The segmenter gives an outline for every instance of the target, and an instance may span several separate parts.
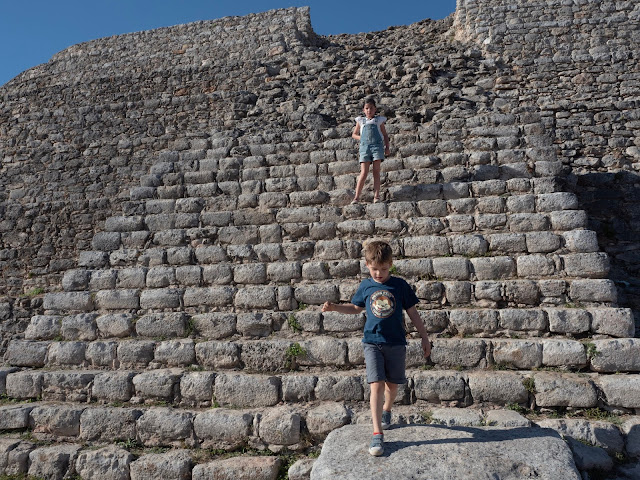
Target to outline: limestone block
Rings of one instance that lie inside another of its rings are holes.
[[[159,288],[155,289],[147,289],[142,291],[140,295],[140,308],[147,309],[157,309],[176,308],[180,306],[182,294],[182,290],[173,288]]]
[[[608,405],[613,407],[632,408],[636,409],[640,407],[640,378],[636,375],[602,375],[597,378],[597,383],[602,390],[606,399]]]
[[[85,361],[86,342],[53,342],[49,347],[47,359],[47,364],[51,366],[56,365],[71,365],[82,366]]]
[[[291,375],[285,375],[281,377],[282,387],[282,392],[283,400],[287,402],[307,402],[315,399],[315,389],[318,379],[315,375],[296,374]]]
[[[450,254],[448,241],[447,241],[446,237],[432,236],[417,236],[403,239],[403,244],[405,256],[419,258],[444,256]]]
[[[30,322],[25,331],[24,336],[26,340],[51,340],[60,335],[61,330],[62,318],[61,316],[47,315],[36,315],[32,317]]]
[[[272,406],[276,404],[280,401],[280,379],[273,376],[229,374],[220,374],[215,378],[214,393],[215,399],[222,405],[228,405],[242,407],[261,407]]]
[[[500,328],[511,330],[526,331],[546,331],[548,324],[544,312],[540,310],[512,309],[499,309],[499,324]]]
[[[154,359],[156,361],[171,367],[174,366],[188,366],[193,364],[196,360],[195,351],[195,345],[193,339],[179,339],[175,340],[162,341],[156,344]]]
[[[499,253],[518,253],[527,251],[526,241],[526,237],[524,234],[516,233],[503,233],[501,234],[492,234],[487,236],[489,243],[489,249],[494,252]]]
[[[463,375],[457,372],[445,371],[424,371],[415,374],[413,377],[415,394],[418,399],[425,400],[429,402],[434,403],[453,401],[461,401],[465,399],[466,387]]]
[[[9,373],[6,377],[6,393],[8,397],[18,399],[36,398],[40,396],[42,387],[43,375],[41,372],[24,371]]]
[[[535,213],[535,196],[530,194],[526,194],[524,195],[515,195],[507,197],[506,202],[506,207],[508,212],[513,213]]]
[[[155,343],[151,341],[141,340],[126,340],[118,343],[117,357],[122,367],[131,367],[146,366],[153,360],[155,345]]]
[[[499,214],[476,214],[475,219],[476,226],[481,230],[489,230],[500,229],[507,224],[507,218],[508,218],[506,214],[501,213]]]
[[[113,231],[115,232],[99,232],[95,234],[93,238],[91,243],[93,250],[109,252],[120,248],[121,242],[121,236],[120,232]]]
[[[511,257],[504,256],[502,257],[484,257],[472,258],[471,261],[473,272],[478,280],[489,280],[506,279],[515,276],[516,272],[516,267],[515,263]]]
[[[588,310],[592,317],[591,330],[595,333],[609,335],[617,337],[633,337],[635,332],[635,325],[632,310],[624,308],[593,308]]]
[[[478,426],[482,424],[483,420],[482,416],[479,412],[469,409],[443,408],[433,410],[432,415],[432,423],[440,425],[444,425],[449,427],[456,426]]]
[[[446,258],[435,258],[432,260],[433,264],[433,271],[435,276],[439,279],[441,278],[453,280],[468,280],[470,272],[469,262],[466,258],[454,257]]]
[[[563,232],[562,235],[564,239],[565,246],[570,252],[579,253],[584,253],[597,252],[599,249],[596,232],[591,230],[573,230],[571,231]]]
[[[482,235],[455,235],[448,238],[451,244],[451,250],[454,255],[475,256],[480,256],[486,254],[490,245]]]
[[[346,332],[361,331],[364,327],[366,318],[365,318],[364,314],[357,315],[343,314],[336,312],[326,312],[322,314],[323,327],[326,332]]]
[[[195,347],[196,351],[196,356],[198,364],[208,368],[232,368],[240,366],[240,353],[237,345],[229,342],[211,341],[197,343]]]
[[[236,410],[232,410],[221,408],[217,408],[212,410],[196,414],[193,421],[195,435],[200,442],[202,448],[233,450],[247,444],[252,431],[253,417],[252,413]]]
[[[95,295],[96,306],[101,310],[130,310],[140,308],[140,295],[138,290],[132,289],[122,289],[118,290],[100,290]]]
[[[98,480],[129,480],[129,466],[135,457],[126,450],[112,445],[95,450],[85,450],[79,453],[75,465],[77,473],[83,478],[90,478]]]
[[[220,339],[228,337],[235,333],[236,319],[236,315],[232,313],[218,312],[209,312],[211,313],[197,314],[192,316],[191,321],[197,335],[209,339]]]
[[[173,400],[180,378],[180,373],[178,370],[162,369],[158,369],[137,374],[132,378],[132,382],[135,389],[135,396],[145,399],[156,399],[168,401]]]
[[[480,371],[468,373],[468,379],[469,389],[474,402],[488,402],[502,405],[510,403],[526,403],[528,400],[528,393],[523,384],[523,378],[521,374],[513,372],[503,372],[499,371],[491,372],[485,372]]]
[[[531,305],[538,305],[540,293],[537,283],[533,281],[523,280],[518,281],[509,281],[505,282],[505,296],[508,301],[516,304]]]
[[[263,457],[241,456],[222,460],[215,460],[208,463],[198,464],[193,468],[192,477],[193,480],[206,480],[214,478],[221,480],[275,480],[277,476],[282,462],[279,457]]]
[[[640,457],[640,417],[634,416],[624,421],[621,428],[622,431],[625,436],[625,450],[628,455],[635,458]]]
[[[334,402],[328,402],[311,409],[307,412],[306,419],[307,426],[310,434],[317,438],[324,438],[328,433],[349,423],[350,419],[348,412],[344,405]]]
[[[413,235],[429,235],[438,233],[444,230],[445,226],[440,218],[428,217],[410,217],[408,221],[409,232]]]
[[[489,300],[495,302],[502,300],[503,296],[502,292],[503,288],[502,283],[498,282],[490,281],[479,281],[475,283],[474,295],[477,300]]]
[[[44,295],[43,307],[46,310],[73,311],[89,311],[93,309],[93,302],[89,293],[90,292],[61,292],[59,293],[48,293]]]
[[[105,222],[105,232],[128,232],[144,230],[144,218],[141,216],[114,216],[112,217],[108,217]]]
[[[109,402],[128,402],[134,394],[132,378],[136,375],[134,372],[119,371],[117,372],[107,372],[96,374],[94,380],[92,391],[92,398],[102,401]]]
[[[563,231],[574,230],[583,228],[587,228],[588,221],[586,212],[582,210],[566,210],[564,211],[555,211],[550,213],[550,217],[551,229],[555,231]]]
[[[470,232],[474,230],[475,224],[474,217],[470,215],[450,215],[446,217],[446,221],[449,227],[452,232]]]
[[[300,262],[279,262],[277,263],[271,263],[267,265],[266,271],[266,275],[270,282],[283,283],[289,283],[291,280],[301,278],[302,274],[302,266]]]
[[[597,392],[593,383],[590,379],[584,378],[574,374],[557,373],[549,372],[543,372],[534,374],[536,405],[543,407],[573,407],[588,408],[596,406],[598,401]]]
[[[421,200],[417,202],[417,208],[419,213],[424,216],[431,217],[447,217],[447,202],[439,199],[430,199],[432,200]],[[439,196],[439,192],[440,184],[425,185],[424,186],[434,191],[436,198]]]
[[[298,460],[289,468],[287,473],[289,480],[309,480],[310,478],[312,467],[315,462],[315,458],[303,458]]]
[[[236,289],[232,287],[189,287],[185,289],[183,300],[184,306],[203,306],[220,307],[232,305],[236,293]],[[207,269],[204,269],[204,275],[205,281],[209,281]]]
[[[0,395],[5,395],[6,393],[6,376],[17,371],[18,369],[14,367],[0,367]]]
[[[172,451],[156,454],[151,453],[142,455],[130,464],[130,476],[131,480],[155,480],[159,478],[175,480],[191,480],[191,457],[188,450],[170,450]]]
[[[525,427],[527,428],[531,426],[531,421],[527,419],[527,418],[512,410],[491,410],[487,412],[485,421],[488,426],[493,426],[503,428],[521,428]]]
[[[295,360],[298,364],[304,366],[335,366],[346,365],[347,351],[345,340],[336,339],[331,337],[316,337],[311,340],[307,340],[300,342],[301,348],[304,350],[305,354]]]
[[[79,438],[85,441],[110,442],[125,441],[136,438],[136,420],[142,415],[142,411],[137,409],[123,408],[105,408],[98,407],[94,408],[86,408],[82,413],[80,417],[80,429]]]
[[[549,220],[545,215],[537,213],[515,213],[509,215],[507,218],[507,226],[510,231],[516,233],[536,232],[549,230]]]
[[[276,293],[274,288],[269,286],[265,287],[261,286],[259,287],[247,287],[238,289],[238,291],[235,297],[234,303],[237,308],[252,309],[277,309]]]
[[[259,231],[257,226],[250,225],[248,226],[229,226],[221,227],[218,231],[218,238],[221,244],[232,244],[237,245],[250,244],[250,245],[259,243]]]
[[[314,285],[304,285],[295,288],[294,294],[296,301],[307,304],[316,305],[321,305],[327,301],[336,303],[340,300],[337,286],[333,284],[316,284]]]
[[[246,342],[240,345],[241,351],[241,360],[245,367],[252,371],[269,372],[289,370],[297,367],[298,357],[291,357],[288,352],[292,344],[289,340],[267,340],[265,341],[252,341]]]
[[[546,232],[542,231],[538,232],[533,231],[526,233],[526,242],[527,250],[530,254],[537,253],[549,253],[558,250],[561,246],[561,237],[558,235],[551,232]]]
[[[107,265],[109,257],[108,252],[94,251],[84,251],[79,253],[78,260],[78,266],[88,268],[101,268]]]
[[[273,315],[269,313],[245,313],[243,314],[238,314],[237,318],[236,327],[237,331],[244,336],[263,337],[269,336],[274,328]]]
[[[168,287],[176,284],[175,270],[173,267],[167,266],[152,266],[148,271],[146,277],[146,286],[150,288],[161,288]]]
[[[36,448],[29,453],[29,462],[28,475],[32,477],[61,480],[71,474],[75,460],[81,447],[77,445],[68,444],[70,445],[62,445]]]
[[[211,402],[213,391],[213,383],[215,374],[211,372],[187,372],[183,373],[180,379],[180,392],[183,402],[196,403],[207,402]]]
[[[444,294],[447,302],[453,305],[468,304],[471,300],[471,283],[462,281],[454,281],[450,282],[443,282],[444,290]]]
[[[199,245],[195,250],[195,256],[198,264],[216,264],[228,261],[227,255],[225,249],[219,246],[215,245]]]
[[[55,400],[62,401],[67,400],[77,402],[86,402],[89,398],[90,393],[96,372],[88,371],[60,371],[58,372],[46,372],[43,374],[42,389],[42,397],[47,400]]]
[[[549,328],[551,332],[576,334],[586,332],[590,330],[591,321],[591,317],[587,311],[583,309],[570,309],[550,308],[545,310],[549,323]]]
[[[5,355],[5,360],[8,365],[20,367],[41,367],[45,365],[48,349],[50,342],[38,342],[18,340],[10,340]]]
[[[623,452],[624,447],[624,441],[623,436],[618,427],[610,423],[601,421],[592,421],[580,419],[546,419],[534,423],[543,428],[550,428],[555,430],[562,435],[603,448],[608,452],[613,453]]]
[[[163,338],[183,337],[186,333],[185,318],[185,314],[178,312],[170,313],[152,313],[144,315],[137,320],[135,327],[137,335],[142,337]]]
[[[98,328],[99,336],[104,337],[119,337],[121,338],[130,336],[133,329],[133,315],[121,313],[119,314],[107,314],[98,316],[95,320],[97,328]]]
[[[573,277],[586,278],[602,278],[606,277],[610,269],[609,258],[606,253],[598,252],[593,253],[576,253],[561,256],[566,274]]]
[[[27,429],[29,426],[29,414],[33,408],[32,406],[16,405],[10,405],[6,406],[0,406],[0,430],[16,430]],[[2,462],[0,459],[0,472],[2,472]],[[3,453],[0,449],[0,455]]]
[[[437,365],[442,368],[473,367],[478,366],[485,358],[486,342],[480,339],[435,339],[432,341],[433,347],[432,346],[431,360]]]
[[[543,366],[559,366],[582,367],[588,364],[586,353],[582,343],[572,340],[565,340],[545,339],[543,342]]]
[[[282,406],[271,409],[260,419],[259,430],[260,437],[267,445],[292,445],[298,443],[300,439],[301,418],[300,415],[287,406]]]
[[[313,222],[309,227],[309,234],[312,239],[317,240],[331,240],[335,238],[336,234],[336,224],[333,222]]]
[[[556,192],[537,195],[536,204],[538,212],[551,212],[561,210],[574,210],[578,208],[578,200],[576,194],[565,192]]]
[[[62,335],[65,340],[78,340],[91,341],[97,338],[96,314],[79,314],[64,317],[62,318],[61,331]]]
[[[553,259],[540,254],[536,254],[532,255],[525,255],[517,257],[517,273],[518,277],[531,278],[535,278],[541,276],[550,276],[556,273]]]
[[[288,319],[293,315],[294,319],[303,331],[318,333],[321,328],[321,321],[322,315],[320,312],[308,311],[298,311],[289,315]]]
[[[315,391],[315,399],[322,401],[363,401],[364,390],[361,376],[347,376],[329,375],[319,377],[316,384]]]
[[[498,313],[494,310],[468,310],[461,309],[457,310],[452,310],[449,315],[450,323],[456,330],[459,334],[464,335],[479,333],[489,333],[497,330],[498,324]]]
[[[185,412],[168,408],[154,408],[146,411],[137,419],[136,426],[138,437],[143,444],[148,447],[164,446],[171,447],[180,447],[184,445],[193,445],[194,436],[192,423],[193,419],[193,414],[189,412]]]
[[[581,470],[593,470],[610,471],[614,468],[613,460],[605,450],[599,447],[588,445],[572,438],[573,437],[567,437],[567,442],[571,449],[577,466]]]
[[[233,270],[234,274],[234,282],[241,284],[262,284],[266,283],[267,277],[267,273],[266,266],[261,263],[251,263],[253,264],[236,265]]]
[[[538,342],[525,340],[496,340],[491,341],[493,348],[493,356],[494,362],[498,365],[505,365],[513,368],[522,369],[530,369],[542,366],[542,344]]]
[[[328,262],[329,275],[335,278],[351,278],[360,274],[361,270],[360,260],[341,260],[339,261],[332,261]]]
[[[431,259],[400,259],[393,262],[397,270],[397,274],[406,277],[421,277],[433,274],[433,269]]]
[[[576,302],[608,302],[615,303],[617,300],[617,291],[613,281],[606,279],[590,279],[586,280],[572,280],[570,287],[569,294],[572,300]]]
[[[80,417],[84,408],[50,405],[52,406],[38,406],[31,410],[30,415],[30,422],[34,433],[51,435],[73,437],[78,436],[80,429]]]
[[[75,270],[70,270],[64,273],[62,281],[63,290],[68,292],[73,291],[82,291],[88,289],[90,276],[90,272],[84,269],[73,269]]]

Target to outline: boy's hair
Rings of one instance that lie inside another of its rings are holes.
[[[372,97],[370,97],[365,99],[364,105],[370,104],[376,107],[375,99]]]
[[[365,261],[368,265],[373,263],[380,264],[392,262],[393,258],[392,250],[389,244],[383,241],[372,241],[365,244],[364,249]]]

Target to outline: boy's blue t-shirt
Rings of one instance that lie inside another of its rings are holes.
[[[366,319],[363,342],[376,344],[407,345],[404,324],[403,311],[417,304],[419,300],[407,282],[400,278],[391,276],[385,283],[379,283],[370,278],[363,280],[351,301],[355,305],[366,309]]]

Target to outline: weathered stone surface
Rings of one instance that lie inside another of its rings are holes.
[[[523,376],[517,373],[507,372],[470,372],[468,376],[469,389],[474,402],[489,402],[504,405],[510,403],[525,403],[528,399],[528,393],[523,384]]]
[[[413,378],[415,391],[417,399],[426,400],[433,403],[445,401],[460,401],[464,400],[466,388],[464,379],[460,373],[454,372],[428,371],[417,373]]]
[[[74,462],[80,449],[80,445],[60,445],[56,446],[36,448],[29,455],[29,464],[28,475],[37,478],[45,478],[55,480],[61,480],[73,471]]]
[[[306,418],[307,428],[312,435],[319,438],[323,438],[332,431],[349,423],[350,419],[348,412],[344,405],[337,403],[328,402],[311,409],[307,413]]]
[[[597,383],[603,393],[608,405],[617,407],[630,408],[636,409],[640,408],[640,378],[636,375],[602,375],[597,378]]]
[[[131,480],[156,480],[160,478],[168,480],[187,480],[191,479],[191,458],[188,450],[174,450],[164,453],[151,453],[142,455],[137,459],[130,463],[130,476]]]
[[[587,408],[597,406],[598,397],[595,386],[591,380],[574,374],[562,373],[541,372],[534,374],[535,390],[535,396],[537,405],[544,407],[580,407]]]
[[[493,426],[505,428],[510,428],[531,427],[531,421],[527,419],[527,418],[512,410],[492,410],[486,413],[486,424],[489,426]]]
[[[606,422],[598,421],[591,421],[579,419],[547,419],[536,422],[540,427],[547,428],[551,428],[563,435],[571,437],[577,440],[584,441],[589,444],[604,448],[609,452],[621,452],[624,447],[624,440],[621,432],[616,426]]]
[[[26,429],[29,425],[29,415],[33,407],[29,406],[13,405],[0,407],[0,430],[5,430]]]
[[[626,372],[640,372],[640,339],[630,338],[628,339],[594,340],[593,343],[596,353],[591,358],[591,369],[598,372],[609,372],[611,373],[619,371]]]
[[[242,456],[221,460],[217,460],[204,464],[197,465],[193,468],[192,477],[193,480],[276,480],[281,463],[281,460],[277,457],[256,457]]]
[[[80,417],[80,431],[79,436],[82,440],[108,442],[125,441],[136,438],[136,420],[141,416],[142,411],[136,409],[120,408],[86,408],[82,413]]]
[[[272,408],[264,415],[260,421],[259,432],[260,438],[266,443],[270,445],[292,445],[300,442],[301,426],[301,416],[297,413],[287,406]]]
[[[534,341],[522,340],[492,340],[493,350],[493,358],[495,363],[499,365],[506,365],[514,368],[523,369],[531,369],[542,365],[542,344]]]
[[[441,408],[433,410],[432,414],[432,423],[440,425],[453,426],[477,426],[482,424],[483,420],[482,414],[476,410],[468,409],[446,408]]]
[[[226,374],[217,375],[215,382],[214,391],[215,398],[220,404],[241,407],[274,406],[280,399],[280,378],[269,376]]]
[[[195,416],[193,423],[195,435],[200,440],[202,448],[207,448],[231,450],[236,449],[247,444],[251,430],[253,419],[253,414],[246,412],[219,408],[210,411],[199,413]]]
[[[135,372],[108,372],[97,374],[94,378],[94,382],[92,392],[92,397],[104,401],[110,402],[125,401],[129,401],[133,395],[134,390],[132,380],[135,375]]]
[[[529,478],[534,475],[541,479],[554,480],[559,478],[577,480],[581,478],[575,466],[570,450],[556,433],[546,429],[512,428],[506,430],[489,427],[446,428],[439,426],[414,426],[385,431],[385,454],[381,457],[372,457],[367,454],[371,426],[346,426],[333,432],[327,437],[321,454],[312,468],[311,480],[338,478],[345,480],[386,479],[390,471],[394,471],[394,478],[401,479],[415,478],[416,472],[428,472],[428,478],[435,480],[458,478],[478,478],[478,473],[513,479]],[[482,443],[482,449],[477,448],[478,442]],[[359,462],[353,462],[353,458],[358,458]]]
[[[136,426],[138,437],[143,444],[148,447],[161,446],[173,446],[178,447],[193,444],[193,436],[192,413],[178,411],[166,408],[154,408],[146,411],[137,419]]]
[[[84,408],[76,408],[72,406],[39,406],[30,411],[30,416],[33,432],[37,434],[50,435],[57,437],[73,437],[78,436],[80,429],[80,419]]]
[[[97,450],[85,450],[79,453],[77,458],[75,467],[78,474],[83,478],[90,478],[98,480],[127,480],[130,478],[129,473],[129,467],[134,458],[132,454],[126,450],[113,446],[108,446]]]

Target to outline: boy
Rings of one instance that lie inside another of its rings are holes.
[[[370,164],[373,164],[374,203],[380,202],[380,173],[381,163],[384,159],[384,155],[390,155],[389,144],[389,138],[385,127],[386,117],[382,116],[376,116],[376,108],[375,101],[370,98],[365,101],[363,110],[364,116],[360,116],[355,119],[356,123],[352,133],[352,137],[360,142],[359,155],[359,159],[361,170],[357,182],[354,198],[351,203],[354,204],[358,202],[368,174]]]
[[[367,380],[370,385],[370,405],[373,424],[373,435],[369,451],[371,455],[378,456],[383,454],[383,429],[389,427],[391,420],[391,409],[397,393],[399,385],[406,383],[405,372],[406,338],[402,309],[406,310],[409,317],[422,339],[422,349],[425,357],[430,357],[431,347],[426,330],[415,306],[419,301],[415,294],[405,280],[389,275],[392,264],[392,249],[386,242],[372,241],[364,246],[365,262],[372,277],[362,281],[350,304],[334,304],[326,301],[321,311],[334,311],[347,314],[358,314],[366,309],[366,319],[363,342],[367,376]]]

